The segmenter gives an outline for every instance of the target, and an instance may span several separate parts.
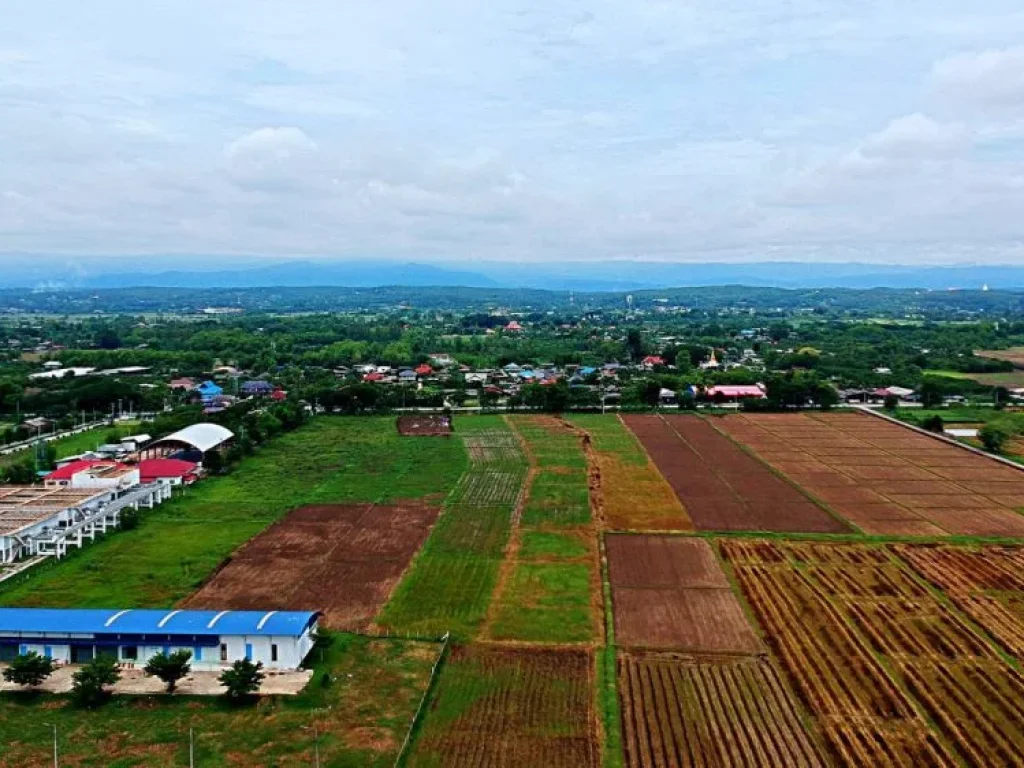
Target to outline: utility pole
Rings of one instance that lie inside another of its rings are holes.
[[[56,724],[45,724],[52,728],[53,734],[53,764],[54,768],[59,768],[59,759],[58,736],[58,729]]]
[[[194,729],[190,727],[189,732],[189,764],[190,768],[195,768],[194,736]]]

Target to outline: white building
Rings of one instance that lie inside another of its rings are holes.
[[[230,611],[0,608],[0,662],[33,651],[63,664],[86,663],[102,653],[110,654],[126,666],[144,666],[153,655],[184,649],[192,652],[191,666],[198,671],[223,669],[242,659],[261,663],[269,670],[297,670],[314,645],[319,614],[310,612],[278,611]]]

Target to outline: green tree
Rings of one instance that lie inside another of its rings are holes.
[[[636,362],[642,359],[644,355],[644,345],[642,333],[639,329],[632,328],[627,331],[626,342],[627,349],[632,360]]]
[[[943,392],[938,382],[931,378],[925,378],[919,389],[919,394],[923,408],[933,408],[941,406],[943,402]]]
[[[168,693],[173,693],[178,681],[187,676],[191,670],[190,662],[192,657],[191,650],[181,649],[169,654],[162,652],[151,657],[144,668],[145,674],[158,678],[166,684]]]
[[[890,394],[885,396],[884,403],[884,408],[890,411],[894,411],[898,408],[899,404],[899,396],[892,394]]]
[[[94,707],[102,703],[109,695],[108,686],[114,685],[121,678],[116,661],[111,655],[101,654],[75,672],[73,676],[72,697],[79,706]]]
[[[1003,425],[994,423],[987,423],[979,432],[979,438],[986,449],[993,453],[1002,453],[1013,436],[1013,433]]]
[[[222,454],[219,450],[214,449],[206,453],[203,458],[203,467],[208,473],[214,475],[219,474],[223,471],[224,465],[224,458]]]
[[[230,700],[237,702],[243,701],[258,691],[265,675],[262,671],[263,666],[261,662],[254,663],[247,659],[241,659],[234,662],[231,668],[227,669],[219,676],[218,680],[225,689],[225,696]]]
[[[944,433],[945,426],[943,418],[940,415],[936,414],[929,417],[922,422],[922,428],[933,433],[942,434]]]
[[[55,665],[52,659],[33,652],[16,656],[3,671],[3,678],[10,683],[31,688],[37,687],[53,673]]]

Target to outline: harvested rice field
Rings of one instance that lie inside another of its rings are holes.
[[[754,451],[759,458],[790,479],[839,516],[856,525],[862,532],[875,535],[1013,537],[1024,536],[1024,471],[876,417],[858,413],[754,414],[730,415],[709,420],[715,428]]]
[[[626,766],[632,768],[730,766],[809,768],[828,765],[817,742],[803,724],[801,706],[781,675],[768,660],[757,658],[727,660],[666,654],[646,654],[622,653],[619,659],[619,684],[621,693]]]
[[[1024,741],[1024,677],[1000,653],[996,640],[1006,618],[971,612],[961,598],[979,583],[937,567],[944,559],[965,564],[958,550],[917,547],[729,540],[719,545],[769,637],[769,644],[786,669],[819,726],[834,759],[846,765],[1018,765],[1023,760],[1020,746]],[[1005,552],[995,550],[990,560],[985,550],[974,550],[975,565],[991,576],[999,572]],[[931,573],[936,582],[930,588],[920,573]],[[933,588],[946,587],[945,598]]]
[[[662,531],[693,531],[693,524],[672,488],[654,465],[636,438],[617,416],[573,415],[567,420],[583,433],[584,446],[590,467],[591,491],[599,522],[605,530]]]
[[[851,530],[845,523],[835,517],[713,428],[706,419],[690,415],[650,416],[626,415],[623,420],[635,434],[675,492],[699,531],[761,531],[807,533],[843,533]]]

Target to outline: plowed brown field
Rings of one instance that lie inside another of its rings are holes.
[[[763,659],[718,660],[680,657],[676,655],[644,655],[622,654],[618,662],[626,761],[631,768],[733,766],[775,768],[826,765],[815,742],[805,730],[801,721],[800,707],[773,666]]]
[[[1024,496],[1024,472],[870,415],[853,413],[817,414],[754,414],[732,415],[711,420],[715,427],[755,451],[760,457],[866,533],[885,535],[925,535],[1024,536],[1024,516],[1016,512]]]
[[[373,620],[437,519],[439,508],[419,501],[406,501],[390,505],[353,504],[305,507],[295,510],[241,547],[213,577],[180,605],[189,608],[255,610],[324,610],[326,626],[337,629],[364,630]]]
[[[688,415],[657,416],[629,415],[622,418],[640,440],[660,471],[675,491],[698,530],[833,533],[846,532],[850,529],[718,432],[703,419]]]
[[[510,650],[481,646],[455,648],[443,672],[408,764],[412,766],[437,766],[523,768],[586,768],[600,765],[596,720],[593,708],[593,658],[588,651]]]
[[[681,650],[711,653],[757,653],[764,648],[748,621],[710,545],[702,539],[673,536],[613,534],[605,537],[617,641],[622,647]]]

